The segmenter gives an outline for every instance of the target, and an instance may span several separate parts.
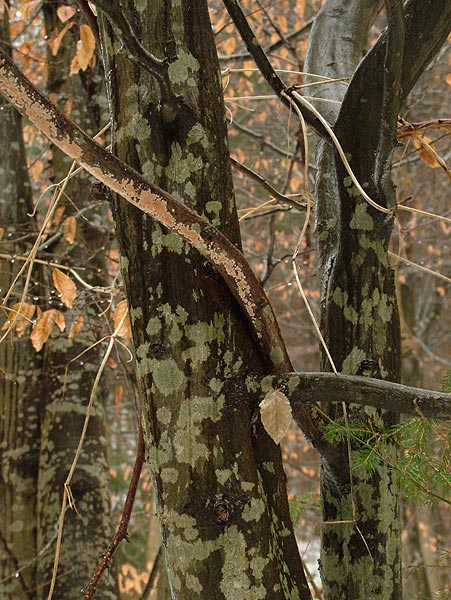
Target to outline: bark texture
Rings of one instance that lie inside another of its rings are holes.
[[[122,267],[128,293],[142,398],[144,427],[158,500],[158,508],[173,598],[208,598],[237,600],[247,598],[310,598],[298,553],[289,516],[280,452],[258,425],[251,425],[259,394],[253,378],[265,368],[238,306],[224,284],[202,257],[181,239],[118,198],[115,202],[115,215],[122,256]],[[221,86],[206,2],[123,2],[124,13],[139,38],[154,56],[168,59],[168,78],[164,85],[130,61],[108,26],[103,28],[110,99],[114,126],[114,150],[121,158],[209,220],[239,246],[240,240],[231,180]]]
[[[41,436],[38,489],[38,551],[51,543],[51,551],[42,554],[38,562],[39,598],[46,599],[54,563],[55,533],[60,512],[65,480],[78,445],[95,376],[101,361],[103,348],[100,344],[72,364],[68,362],[96,341],[102,335],[95,319],[101,309],[94,294],[80,289],[73,308],[65,313],[66,331],[52,335],[42,351],[44,392],[41,401]],[[83,448],[71,485],[76,511],[68,508],[65,518],[58,573],[53,597],[79,600],[81,587],[87,583],[100,555],[106,548],[114,529],[110,516],[109,476],[104,408],[105,392],[99,387]],[[65,207],[64,218],[77,215],[77,233],[74,243],[70,245],[57,231],[49,238],[55,240],[43,250],[48,256],[57,255],[63,264],[84,268],[82,276],[91,285],[105,285],[107,271],[104,259],[109,231],[105,206],[92,206],[87,176],[79,175],[68,182],[60,205]],[[78,25],[64,35],[56,57],[48,53],[47,89],[62,109],[70,103],[72,117],[93,136],[100,129],[99,106],[102,93],[100,71],[88,68],[85,72],[69,77],[69,69],[78,37]],[[52,146],[51,170],[54,183],[62,181],[69,171],[72,161],[57,148]],[[58,18],[55,4],[47,1],[43,7],[46,31],[49,37],[64,26]],[[113,572],[110,577],[103,578],[99,585],[99,597],[114,600],[118,596]],[[50,273],[48,279],[50,293],[41,309],[55,308],[66,311],[54,289]],[[84,327],[73,341],[68,336],[72,321],[83,315]],[[79,211],[84,209],[84,219],[78,216]]]
[[[392,226],[392,218],[371,208],[361,197],[332,149],[323,143],[319,150],[316,223],[323,276],[322,299],[322,331],[338,371],[353,375],[366,375],[398,382],[400,375],[400,335],[393,277],[388,262],[387,249]],[[321,574],[326,599],[395,599],[401,597],[401,576],[398,494],[387,466],[382,465],[373,473],[350,473],[349,452],[353,450],[346,442],[337,444],[335,455],[323,461],[321,475],[321,497],[323,516],[321,555]],[[339,111],[330,110],[328,114],[358,179],[368,194],[384,207],[394,207],[389,162],[395,135],[403,41],[402,23],[393,36],[399,36],[399,46],[391,47],[393,62],[385,65],[388,78],[392,77],[395,111],[386,79],[381,71],[371,73],[371,80],[365,80],[365,90],[357,86],[352,76],[366,46],[369,27],[377,12],[375,3],[348,2],[339,6],[331,0],[324,5],[312,34],[309,52],[316,73],[352,79],[345,96],[338,84],[328,86],[326,94],[343,101]],[[350,405],[345,418],[378,427],[389,427],[396,419],[392,414]],[[332,419],[344,419],[340,405],[324,405]],[[337,27],[344,32],[350,30],[351,34],[334,35]],[[324,356],[324,369],[331,369]]]
[[[40,363],[26,334],[21,340],[14,332],[0,346],[0,582],[1,598],[5,600],[30,600],[35,597],[36,555],[36,489],[38,473],[39,438],[39,414],[38,410]],[[11,259],[1,259],[0,284],[2,299],[12,283],[21,265],[14,257],[25,253],[30,247],[34,232],[33,221],[27,215],[32,207],[32,195],[26,164],[21,118],[14,108],[2,98],[0,102],[0,190],[0,226],[4,231],[0,246],[2,254],[10,255]],[[4,10],[0,25],[0,39],[8,44],[10,40],[7,10]],[[22,289],[18,284],[6,305],[10,306],[19,303]],[[4,324],[8,317],[13,320],[13,313],[1,311],[0,326]],[[33,293],[39,293],[39,286],[34,286]]]
[[[393,223],[392,217],[369,207],[357,191],[334,151],[325,143],[319,149],[316,226],[320,250],[320,269],[323,274],[322,291],[322,331],[337,368],[344,373],[398,381],[400,376],[400,342],[397,306],[392,273],[388,261],[387,250]],[[390,177],[390,166],[400,105],[449,32],[451,3],[420,2],[413,0],[402,6],[393,2],[386,2],[388,27],[375,46],[358,65],[351,65],[362,48],[352,48],[332,33],[334,13],[320,21],[311,42],[310,56],[315,56],[315,72],[320,73],[320,62],[328,75],[336,56],[347,47],[347,73],[338,73],[352,79],[334,123],[334,129],[357,177],[367,193],[383,207],[395,208],[395,196]],[[381,466],[372,474],[350,476],[346,444],[337,445],[336,456],[323,462],[321,487],[324,524],[322,534],[321,569],[325,598],[401,598],[398,496],[388,467]],[[390,413],[350,406],[347,418],[378,427],[389,427],[396,418]],[[343,413],[335,407],[329,407],[329,417],[343,419]],[[355,15],[344,12],[341,17],[349,20],[351,30]],[[326,17],[329,7],[335,7],[336,3],[331,0],[322,9]],[[321,46],[321,27],[329,42]],[[324,358],[324,369],[331,369]]]

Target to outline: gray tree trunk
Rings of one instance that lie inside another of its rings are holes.
[[[123,201],[115,199],[115,217],[130,308],[142,402],[144,430],[153,473],[172,597],[187,600],[201,597],[216,600],[310,598],[290,520],[280,452],[257,423],[252,425],[258,399],[253,381],[264,372],[263,360],[256,350],[241,311],[220,278],[198,254],[178,238]],[[139,40],[158,57],[169,60],[168,79],[162,84],[130,61],[109,26],[102,29],[114,130],[114,150],[121,158],[219,227],[239,247],[240,241],[229,163],[224,111],[217,59],[205,1],[160,2],[122,2],[123,10]]]
[[[20,339],[13,332],[0,346],[0,585],[2,600],[29,600],[35,597],[36,555],[36,490],[38,471],[39,441],[39,381],[41,359],[35,353],[26,334]],[[35,233],[33,220],[27,216],[32,207],[32,195],[27,171],[20,116],[13,107],[0,98],[0,190],[0,227],[4,229],[1,250],[2,254],[10,255],[11,260],[1,258],[0,280],[1,296],[5,294],[22,264],[13,258],[27,253]],[[0,23],[0,39],[8,45],[10,41],[7,10],[4,10]],[[10,307],[19,301],[23,288],[18,284],[6,306]],[[0,327],[6,322],[6,314],[2,311],[0,318]],[[39,286],[34,286],[33,293],[40,293]]]
[[[352,78],[345,95],[338,86],[329,85],[318,93],[342,101],[338,111],[328,110],[328,116],[358,179],[368,194],[382,207],[395,208],[395,197],[390,178],[390,162],[396,135],[396,122],[400,105],[446,35],[449,25],[436,25],[449,17],[451,3],[445,3],[439,7],[433,3],[408,2],[403,16],[401,4],[386,2],[390,26],[373,50],[357,65],[367,29],[376,12],[369,2],[338,2],[330,0],[324,6],[312,32],[307,68],[319,74]],[[322,279],[322,331],[338,371],[400,381],[400,338],[397,305],[392,271],[388,262],[387,250],[393,224],[392,217],[369,206],[356,189],[337,154],[328,144],[322,143],[319,148],[316,215],[316,228],[319,244]],[[321,572],[326,600],[375,598],[393,600],[401,598],[400,522],[398,492],[389,467],[383,463],[371,474],[350,474],[347,443],[336,445],[336,455],[322,464],[321,493],[324,524],[322,529]],[[369,427],[386,428],[396,422],[395,416],[385,411],[364,410],[350,405],[347,419]],[[343,419],[344,415],[335,407],[325,405],[332,419]],[[396,459],[396,449],[391,448],[391,462]],[[323,368],[331,370],[325,356]],[[433,9],[443,14],[430,14]]]
[[[38,502],[38,549],[43,548],[54,538],[61,507],[64,484],[78,445],[95,376],[102,358],[103,346],[98,345],[76,361],[68,365],[69,361],[95,342],[101,334],[100,328],[93,327],[100,309],[95,296],[80,290],[72,310],[65,313],[66,332],[53,334],[43,349],[44,389],[41,405],[41,444],[39,461]],[[114,532],[114,526],[110,517],[109,477],[104,407],[105,392],[99,387],[83,448],[71,485],[77,512],[69,508],[66,512],[58,573],[53,597],[78,600],[83,586],[88,583],[91,574]],[[69,77],[70,62],[74,54],[77,37],[70,31],[64,37],[56,56],[48,55],[47,90],[57,96],[57,102],[63,110],[68,100],[72,100],[71,111],[72,117],[93,136],[99,129],[99,76],[97,72],[90,69],[79,75]],[[98,206],[83,214],[88,219],[77,218],[77,235],[74,243],[70,244],[61,236],[47,251],[56,254],[63,263],[85,268],[81,276],[91,285],[105,285],[107,269],[104,261],[109,232],[105,206]],[[64,193],[72,202],[62,201],[60,205],[66,207],[64,217],[88,207],[91,202],[88,177],[80,175],[70,181]],[[38,564],[38,580],[41,584],[38,598],[47,599],[48,587],[52,576],[55,542],[51,551],[41,555]],[[51,164],[54,183],[60,182],[67,174],[72,162],[58,149],[53,146]],[[49,37],[56,27],[64,27],[56,13],[57,5],[47,1],[43,7],[46,31]],[[113,600],[118,597],[114,571],[100,581],[98,595]],[[67,338],[71,323],[80,313],[84,318],[84,327],[73,342]],[[56,294],[47,298],[48,308],[64,309]],[[49,287],[53,285],[49,274]]]

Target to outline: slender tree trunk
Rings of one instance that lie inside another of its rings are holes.
[[[29,330],[20,340],[14,331],[0,346],[0,591],[1,600],[30,600],[36,597],[36,488],[38,472],[39,440],[39,380],[41,359],[35,353],[28,338]],[[0,252],[12,258],[1,258],[0,279],[2,297],[9,288],[22,264],[14,256],[26,254],[35,234],[32,220],[27,215],[32,209],[32,194],[27,170],[20,115],[1,98],[0,103],[0,190],[0,227],[4,230]],[[7,10],[4,10],[0,23],[0,39],[8,45],[10,41]],[[23,287],[19,283],[15,288],[6,306],[10,307],[19,302]],[[0,325],[4,325],[7,316],[12,320],[15,314],[1,311]],[[33,294],[39,294],[39,286],[33,286]]]
[[[239,308],[218,276],[198,254],[178,238],[121,200],[115,199],[115,216],[122,257],[122,268],[128,294],[142,400],[144,428],[155,485],[172,598],[257,599],[310,598],[290,520],[280,452],[254,419],[257,402],[255,379],[265,371],[262,357],[258,354]],[[221,83],[206,3],[200,0],[193,2],[123,2],[123,11],[137,36],[155,56],[169,60],[168,76],[159,81],[131,62],[108,26],[102,28],[114,129],[114,150],[120,157],[219,227],[239,247],[240,239],[230,172]]]
[[[338,371],[400,381],[400,336],[393,278],[388,262],[387,247],[393,223],[387,215],[371,208],[359,194],[332,148],[322,142],[319,150],[316,225],[320,248],[321,271],[325,274],[322,284],[322,332]],[[401,598],[400,531],[397,487],[393,483],[389,467],[383,463],[372,473],[351,473],[349,466],[350,448],[346,442],[337,445],[333,461],[323,461],[321,473],[321,498],[324,523],[322,528],[321,569],[325,598],[329,600],[397,599]],[[366,46],[368,31],[381,3],[351,1],[343,3],[330,0],[323,7],[312,31],[307,69],[323,75],[351,78]],[[389,182],[389,165],[379,177],[372,155],[367,150],[360,152],[362,144],[378,146],[380,140],[366,139],[365,128],[358,128],[351,122],[358,111],[363,112],[377,133],[380,129],[379,120],[386,119],[395,138],[393,115],[382,113],[384,81],[381,77],[377,82],[380,107],[370,102],[372,113],[367,111],[363,102],[369,92],[354,91],[352,80],[345,98],[346,88],[330,84],[320,95],[344,102],[340,109],[330,109],[328,113],[359,180],[371,197],[384,206],[393,206],[393,194]],[[395,423],[395,417],[388,413],[349,406],[346,419],[369,427],[386,428]],[[336,406],[328,408],[330,418],[342,420],[345,416]],[[332,367],[324,356],[324,368],[329,371]],[[396,460],[394,447],[390,456]]]
[[[101,328],[95,323],[101,310],[96,296],[80,289],[73,308],[65,313],[66,331],[51,337],[43,349],[45,391],[41,406],[42,423],[38,489],[38,546],[43,548],[53,539],[60,513],[64,484],[78,445],[95,376],[102,358],[102,346],[98,345],[74,362],[69,362],[101,337]],[[71,485],[76,510],[68,509],[65,516],[64,531],[54,598],[79,599],[81,589],[90,576],[114,531],[110,516],[109,478],[104,408],[105,392],[99,387],[83,448]],[[86,176],[79,175],[68,183],[60,205],[65,207],[63,219],[76,215],[77,231],[75,241],[71,244],[61,235],[46,251],[57,256],[63,263],[85,268],[81,276],[91,285],[103,285],[107,283],[105,253],[109,232],[105,206],[94,206],[80,218],[78,214],[81,209],[87,209],[92,202],[89,191],[90,185]],[[98,104],[98,74],[89,67],[85,72],[69,77],[69,68],[78,38],[78,24],[64,35],[57,56],[48,55],[47,88],[63,110],[70,105],[72,117],[93,136],[100,129]],[[53,568],[54,555],[54,551],[43,554],[39,561],[38,576],[41,583],[40,598],[46,598]],[[51,169],[54,183],[62,181],[69,171],[71,162],[59,149],[52,147]],[[58,19],[55,4],[47,1],[43,6],[47,34],[50,38],[55,29],[65,27]],[[117,598],[114,572],[100,581],[99,590],[102,598]],[[85,324],[73,341],[68,336],[73,321],[82,315]],[[46,308],[64,309],[56,294],[49,293]],[[49,273],[49,286],[52,291],[52,280]]]

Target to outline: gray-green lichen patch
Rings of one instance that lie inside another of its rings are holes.
[[[334,290],[333,297],[333,301],[343,310],[343,314],[346,319],[355,325],[358,321],[358,314],[354,307],[348,304],[348,300],[349,296],[347,291],[343,291],[339,286]]]
[[[197,156],[197,158],[192,152],[185,153],[178,142],[171,145],[171,157],[168,165],[166,169],[166,175],[174,182],[180,184],[184,183],[190,178],[192,174],[203,168],[203,161],[201,157]]]
[[[205,150],[209,145],[207,133],[203,126],[199,123],[196,123],[191,129],[188,133],[187,138],[187,144],[190,145],[200,143]]]
[[[157,223],[152,234],[152,256],[156,257],[165,249],[176,254],[181,255],[184,250],[188,250],[188,246],[179,235],[173,232],[169,232],[163,231],[162,227]]]
[[[353,217],[350,222],[350,229],[358,229],[366,231],[371,231],[374,227],[374,223],[373,219],[368,212],[368,205],[365,203],[360,203],[356,205],[355,210]]]
[[[162,395],[167,396],[184,387],[186,383],[186,378],[182,370],[178,366],[176,362],[173,358],[169,358],[159,361],[155,360],[153,369],[152,370],[153,380],[157,388]]]
[[[345,187],[347,192],[350,197],[358,197],[362,194],[360,192],[354,184],[351,177],[349,176],[348,176],[343,179],[344,188]]]
[[[194,83],[195,81],[193,76],[198,73],[200,66],[198,60],[190,53],[185,52],[185,50],[181,49],[178,52],[178,56],[176,60],[169,65],[168,74],[170,81],[174,84],[188,83],[190,79]]]
[[[154,335],[158,334],[161,330],[162,329],[162,325],[160,319],[156,317],[151,317],[148,322],[148,323],[146,327],[146,333],[149,335]]]
[[[161,469],[160,473],[162,481],[166,483],[176,483],[178,479],[178,473],[177,469],[170,467],[165,467]]]
[[[283,350],[280,346],[276,346],[271,349],[270,354],[271,361],[276,365],[282,363],[284,359],[284,354]]]
[[[342,366],[342,371],[344,374],[348,374],[352,375],[357,373],[362,362],[366,357],[365,353],[361,348],[355,347],[348,355],[344,360]]]
[[[252,498],[249,504],[244,508],[242,516],[243,520],[247,522],[254,521],[258,521],[265,512],[265,505],[264,501],[260,498]]]

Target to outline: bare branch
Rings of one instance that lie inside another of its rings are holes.
[[[123,540],[129,540],[128,532],[128,528],[134,504],[137,489],[145,457],[145,447],[142,426],[140,423],[139,428],[139,433],[137,453],[131,479],[119,525],[117,530],[106,550],[101,556],[101,560],[96,569],[86,589],[84,600],[90,600],[94,597],[98,583],[103,573],[112,559],[119,544]]]
[[[261,45],[258,41],[240,5],[238,0],[224,0],[224,3],[249,52],[252,56],[261,72],[270,86],[286,105],[290,107],[290,104],[284,96],[290,94],[290,88],[286,86],[274,69]],[[314,113],[302,104],[293,99],[293,102],[297,104],[307,123],[322,137],[329,139],[329,135],[324,126]]]
[[[357,404],[363,406],[371,406],[395,413],[444,420],[451,420],[451,394],[416,388],[373,378],[340,374],[316,372],[308,373],[299,372],[285,375],[281,377],[265,378],[263,382],[265,387],[270,385],[274,388],[282,388],[289,399],[292,406],[294,418],[298,420],[297,412],[300,405],[321,402],[339,403],[343,402]]]
[[[264,187],[276,199],[282,203],[293,207],[300,211],[304,212],[306,209],[306,204],[298,201],[280,192],[270,184],[267,180],[252,169],[231,156],[230,159],[232,164],[245,174]]]

